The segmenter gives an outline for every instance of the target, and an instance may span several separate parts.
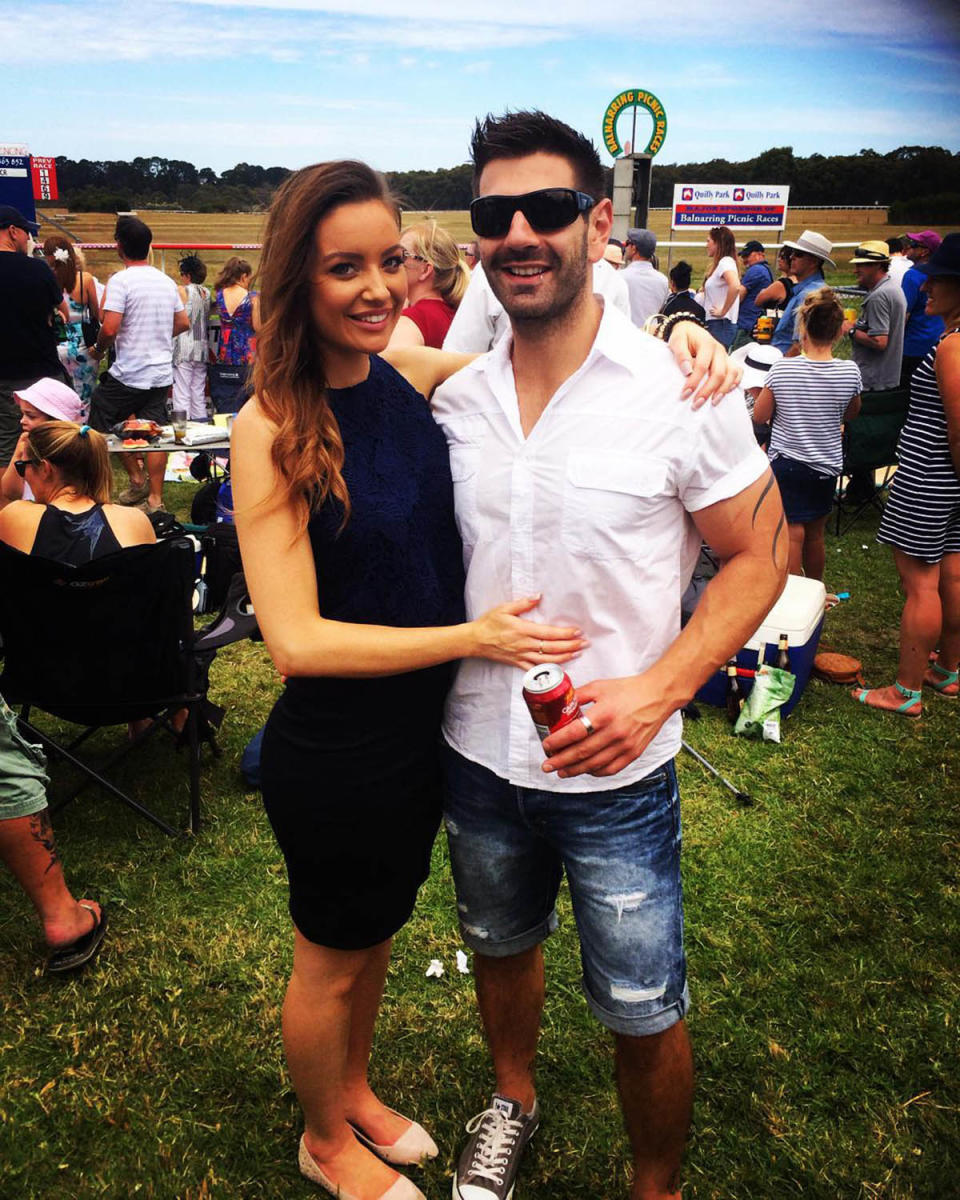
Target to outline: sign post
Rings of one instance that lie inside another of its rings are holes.
[[[667,120],[664,107],[656,96],[641,87],[623,91],[613,98],[605,111],[602,128],[604,145],[615,160],[614,169],[614,215],[613,236],[622,240],[631,222],[632,209],[636,209],[635,219],[638,225],[645,226],[648,218],[652,160],[662,147],[667,131]],[[644,151],[637,153],[636,130],[638,109],[644,109],[653,119],[652,133]],[[621,144],[617,132],[618,119],[626,109],[632,109],[632,136],[625,146]]]

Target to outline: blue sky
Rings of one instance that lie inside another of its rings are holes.
[[[603,111],[619,90],[641,86],[658,96],[667,111],[668,133],[659,162],[748,157],[773,145],[792,145],[797,154],[854,153],[866,146],[883,152],[904,144],[936,144],[960,151],[960,4],[955,0],[875,0],[847,3],[842,0],[709,0],[610,0],[595,6],[579,0],[453,0],[149,0],[0,2],[5,28],[22,34],[5,56],[0,142],[26,141],[33,153],[105,160],[157,155],[222,170],[240,161],[294,167],[329,158],[361,157],[380,169],[431,169],[466,161],[470,125],[479,113],[539,106],[600,140]],[[621,140],[629,136],[629,115],[617,126]]]

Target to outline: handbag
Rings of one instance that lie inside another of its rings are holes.
[[[83,312],[84,316],[81,322],[82,334],[84,346],[95,346],[102,324],[93,318],[90,313],[88,304],[84,304]],[[80,294],[82,299],[84,294],[83,283],[83,272],[80,271]]]
[[[828,651],[817,654],[814,659],[812,671],[815,676],[826,681],[847,686],[854,685],[863,686],[862,667],[860,660],[848,655]]]

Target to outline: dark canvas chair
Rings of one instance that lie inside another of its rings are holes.
[[[199,829],[201,744],[205,741],[219,754],[214,735],[224,712],[207,700],[209,666],[219,646],[248,636],[255,627],[252,617],[231,623],[227,636],[207,637],[207,631],[195,634],[191,607],[196,568],[194,545],[187,538],[172,538],[149,546],[133,546],[80,567],[29,556],[0,543],[0,635],[5,650],[0,692],[9,703],[21,705],[20,721],[25,733],[53,754],[65,758],[87,777],[58,807],[69,802],[94,782],[172,836],[178,832],[165,820],[111,782],[105,773],[145,741],[164,728],[187,746],[190,782],[189,830]],[[97,728],[153,717],[153,724],[131,742],[125,732],[121,747],[95,769],[75,753]],[[33,707],[86,728],[67,745],[56,741],[28,721]],[[184,708],[188,717],[179,735],[170,718]],[[207,628],[215,636],[223,614]]]
[[[861,410],[857,418],[846,425],[843,437],[843,464],[836,500],[836,535],[850,528],[867,507],[882,508],[882,499],[897,461],[897,445],[900,432],[906,418],[909,396],[907,389],[893,389],[888,391],[863,393]],[[843,483],[854,475],[869,478],[870,488],[861,496],[848,495]],[[877,469],[885,472],[879,486],[873,486]]]

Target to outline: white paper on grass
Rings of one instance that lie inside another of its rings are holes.
[[[427,978],[440,978],[444,973],[444,969],[441,961],[437,959],[430,960],[430,962],[425,974]]]
[[[458,971],[462,974],[469,974],[470,970],[467,956],[465,952],[461,950],[457,950],[456,955],[456,962]]]

